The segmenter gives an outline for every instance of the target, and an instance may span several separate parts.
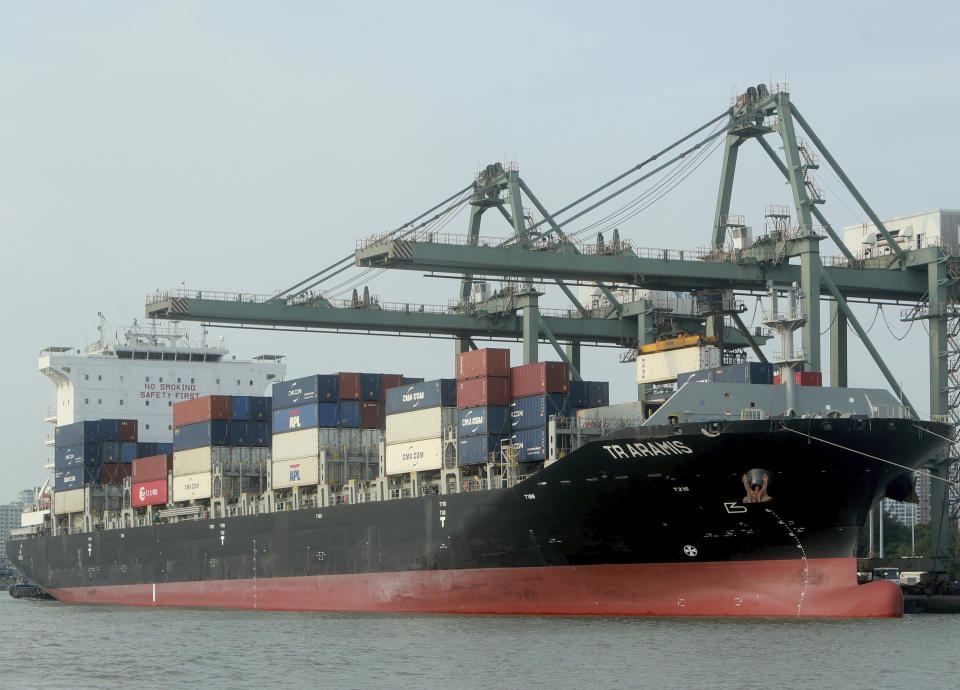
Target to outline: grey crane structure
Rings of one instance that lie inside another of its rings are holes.
[[[703,333],[715,337],[726,349],[750,348],[765,362],[760,346],[767,338],[746,328],[735,306],[693,315],[670,314],[668,320],[648,299],[620,300],[624,287],[680,291],[718,291],[765,294],[770,290],[798,285],[805,322],[801,329],[802,351],[811,371],[821,370],[820,299],[830,300],[830,385],[847,386],[847,328],[853,328],[891,388],[909,406],[899,383],[851,309],[849,300],[890,301],[915,305],[904,318],[928,322],[930,415],[958,422],[960,381],[954,382],[950,368],[960,322],[957,290],[960,262],[957,252],[943,245],[908,250],[899,245],[792,102],[788,92],[760,85],[739,96],[730,108],[673,144],[557,211],[549,212],[516,170],[493,164],[480,171],[474,182],[396,230],[359,241],[356,251],[291,287],[270,296],[176,290],[147,296],[146,316],[228,326],[454,338],[457,353],[476,346],[476,339],[521,340],[524,364],[538,360],[538,343],[548,342],[579,380],[581,345],[619,346],[633,349],[678,333]],[[640,250],[617,236],[591,245],[578,244],[563,228],[720,137],[725,137],[723,163],[709,251]],[[739,148],[755,140],[789,184],[797,226],[765,235],[750,245],[732,249],[726,235],[737,224],[730,207]],[[461,280],[458,300],[444,307],[383,303],[366,292],[338,304],[314,289],[324,281],[355,266],[413,271]],[[810,174],[819,161],[796,132],[799,125],[886,241],[889,254],[859,259],[844,243],[819,209],[824,200]],[[949,557],[950,498],[946,481],[932,481],[932,555],[944,569]],[[438,235],[429,225],[457,203],[470,205],[467,236]],[[479,233],[484,214],[494,208],[513,230],[507,239],[485,241]],[[540,309],[538,285],[557,284],[573,306],[565,311]],[[474,283],[488,277],[512,282],[505,288],[479,299],[471,293]],[[604,296],[599,305],[582,305],[571,286],[592,285]],[[844,255],[823,263],[820,242],[829,235]],[[947,479],[951,456],[933,459],[930,469],[936,478]],[[779,134],[783,158],[764,137]],[[527,214],[525,201],[540,215],[540,221]]]

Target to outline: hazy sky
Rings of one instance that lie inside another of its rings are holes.
[[[724,111],[734,93],[760,81],[788,81],[792,98],[882,218],[930,209],[960,207],[957,195],[957,9],[951,3],[686,3],[532,2],[130,2],[0,2],[0,217],[5,335],[0,365],[4,450],[0,462],[0,503],[44,477],[44,411],[54,402],[54,388],[36,369],[36,355],[45,345],[83,345],[95,339],[96,313],[106,313],[111,331],[142,315],[146,293],[172,287],[267,293],[289,285],[354,249],[357,239],[395,227],[469,183],[481,165],[510,160],[548,208],[557,208]],[[331,335],[223,331],[234,354],[244,357],[270,351],[289,355],[289,375],[341,370],[398,371],[430,378],[453,375],[450,341]],[[620,228],[639,246],[687,249],[708,245],[721,158],[719,150],[664,200]],[[766,203],[789,203],[788,190],[755,144],[743,152],[732,209],[760,228]],[[925,334],[920,326],[898,342],[879,318],[872,333],[922,414],[929,412]],[[389,271],[369,286],[385,300],[443,304],[456,293],[456,283]],[[617,363],[617,350],[585,352],[584,376],[611,380],[616,401],[635,395],[633,367]],[[818,178],[826,190],[825,215],[838,227],[866,220],[826,169]],[[850,380],[858,385],[884,385],[876,367],[852,347]],[[887,309],[890,331],[902,336],[899,309]],[[488,221],[483,233],[503,237],[508,228]],[[463,215],[449,229],[463,232]]]

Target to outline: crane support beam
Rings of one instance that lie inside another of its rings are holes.
[[[705,288],[728,288],[766,292],[769,279],[780,285],[801,282],[801,266],[791,264],[763,265],[756,263],[714,262],[683,258],[683,252],[676,253],[682,258],[668,258],[668,252],[662,252],[663,258],[638,257],[628,250],[612,255],[577,254],[560,245],[551,251],[526,249],[519,247],[470,247],[461,245],[399,240],[371,245],[357,252],[356,261],[359,266],[435,272],[456,272],[466,269],[477,275],[524,277],[592,283],[599,281],[662,290],[688,291]],[[834,267],[822,269],[848,298],[900,299],[918,301],[926,294],[926,266],[940,257],[938,248],[909,251],[906,263],[908,267],[924,267],[924,271]]]

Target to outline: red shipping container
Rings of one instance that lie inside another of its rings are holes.
[[[457,371],[456,376],[458,380],[465,380],[482,377],[507,377],[511,376],[510,363],[510,351],[506,349],[489,348],[461,353],[457,355]]]
[[[361,420],[360,428],[369,429],[380,429],[384,428],[384,417],[383,413],[384,407],[384,402],[371,402],[362,402],[360,414]]]
[[[361,400],[361,373],[350,373],[338,372],[339,382],[339,399],[344,400]]]
[[[159,479],[152,481],[132,484],[132,503],[133,507],[140,507],[152,505],[161,505],[167,503],[167,479]]]
[[[404,376],[399,374],[382,374],[382,383],[381,387],[382,395],[382,400],[386,400],[386,391],[390,388],[398,387],[403,385]]]
[[[794,372],[795,381],[798,385],[803,386],[822,387],[822,372]]]
[[[458,409],[481,406],[494,405],[510,405],[510,378],[504,377],[482,377],[457,382],[457,403]]]
[[[231,396],[217,395],[212,395],[174,403],[173,408],[173,426],[178,427],[213,420],[229,420],[231,416]]]
[[[517,398],[550,393],[569,393],[569,366],[563,362],[540,362],[511,368],[511,397]]]
[[[131,419],[127,420],[119,420],[119,429],[118,440],[122,442],[125,441],[129,442],[132,441],[134,442],[138,440],[138,421],[135,419]]]
[[[103,463],[102,468],[101,481],[103,485],[122,485],[124,478],[131,476],[131,464],[107,463]]]
[[[162,479],[166,479],[169,471],[171,471],[173,466],[173,456],[168,454],[135,459],[132,464],[132,471],[131,476],[134,483],[144,482]]]

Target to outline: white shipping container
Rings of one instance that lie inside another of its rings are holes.
[[[642,354],[637,356],[637,384],[645,384],[675,381],[679,373],[720,366],[720,350],[714,346],[701,346],[699,347],[689,347],[648,354]]]
[[[387,444],[394,444],[426,439],[442,437],[444,431],[447,426],[457,427],[457,409],[450,407],[434,407],[406,412],[386,415],[385,434],[385,440]]]
[[[271,454],[273,462],[316,455],[320,447],[320,429],[314,428],[310,428],[278,434],[272,436],[272,450]]]
[[[210,473],[215,462],[225,466],[224,470],[230,465],[232,458],[232,448],[226,447],[202,447],[194,449],[173,452],[173,473],[174,477],[189,475],[205,472]]]
[[[314,485],[320,483],[319,470],[319,460],[317,456],[307,457],[272,462],[272,485],[274,489],[287,488],[295,486]]]
[[[210,498],[212,489],[212,478],[209,472],[179,476],[174,476],[173,481],[173,501],[176,502],[199,499]]]
[[[396,444],[386,445],[385,454],[386,473],[390,475],[421,471],[435,470],[442,468],[443,448],[443,437],[437,437]]]
[[[68,491],[58,491],[54,492],[54,514],[62,514],[83,512],[85,507],[84,488],[80,488]]]
[[[21,513],[20,520],[20,526],[23,527],[39,525],[43,524],[46,513],[43,509],[36,511],[29,511]]]

